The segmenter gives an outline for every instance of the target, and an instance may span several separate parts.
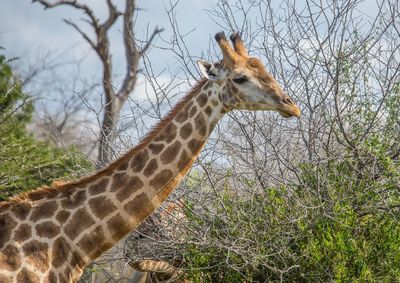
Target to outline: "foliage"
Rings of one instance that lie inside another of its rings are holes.
[[[206,243],[200,243],[191,237],[187,242],[196,243],[188,246],[185,256],[188,263],[188,276],[196,282],[265,282],[283,280],[290,282],[326,282],[330,281],[345,282],[394,282],[400,280],[400,232],[398,208],[400,204],[399,184],[400,178],[400,164],[378,150],[379,155],[374,155],[374,159],[382,161],[374,165],[382,169],[381,176],[386,176],[384,181],[372,174],[365,168],[363,174],[356,170],[358,164],[349,160],[331,161],[317,167],[303,163],[301,176],[302,186],[292,188],[267,188],[264,194],[256,194],[248,198],[226,196],[211,205],[212,209],[203,214],[195,213],[188,209],[187,214],[191,228],[201,231],[208,231]],[[325,176],[320,183],[321,176]]]
[[[9,64],[13,60],[7,60],[5,56],[0,54],[0,120],[0,124],[3,125],[7,122],[9,126],[12,124],[26,123],[30,120],[33,109],[33,105],[28,96],[22,92],[21,85],[15,81],[15,77],[13,75],[12,70]],[[12,122],[7,120],[12,120]]]
[[[400,87],[398,81],[382,80],[386,85],[382,92],[372,91],[381,81],[371,78],[371,66],[368,62],[368,48],[364,45],[359,48],[366,54],[364,60],[357,62],[350,53],[347,57],[338,55],[337,64],[340,68],[336,80],[332,82],[335,93],[327,93],[327,99],[333,101],[322,114],[327,122],[323,127],[330,130],[330,135],[320,134],[319,139],[325,142],[322,148],[314,153],[322,158],[301,161],[294,165],[297,173],[287,185],[280,187],[263,187],[261,193],[240,193],[233,185],[222,188],[225,192],[216,196],[200,213],[197,204],[191,202],[186,212],[191,231],[202,231],[197,233],[187,233],[188,246],[184,248],[188,271],[188,277],[196,282],[272,282],[276,281],[297,282],[400,282],[400,146],[398,140],[400,129],[399,117],[400,105]],[[252,192],[254,182],[241,180],[245,192]]]
[[[385,155],[374,157],[385,161],[375,166],[384,168],[381,177],[389,173],[390,177],[378,178],[370,172],[371,166],[363,169],[364,173],[356,169],[358,164],[349,160],[331,162],[313,169],[309,167],[303,170],[304,185],[308,186],[315,192],[319,190],[324,193],[318,209],[307,218],[298,222],[303,238],[296,246],[304,260],[299,270],[308,281],[319,277],[322,281],[331,280],[342,282],[363,282],[368,281],[393,282],[400,279],[400,236],[398,208],[400,204],[400,198],[398,185],[400,168],[399,164]],[[315,176],[325,176],[323,186],[316,180]],[[387,167],[384,163],[390,163],[394,166]],[[398,172],[392,175],[394,171]]]
[[[65,150],[57,148],[47,142],[35,140],[32,135],[27,132],[25,128],[31,117],[34,109],[32,99],[22,91],[21,84],[17,82],[7,59],[2,55],[0,55],[0,200],[5,199],[14,194],[48,184],[56,179],[79,174],[82,168],[90,168],[90,163],[82,158],[78,150],[72,147]]]

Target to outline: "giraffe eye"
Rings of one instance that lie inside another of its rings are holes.
[[[243,84],[243,83],[248,81],[248,78],[245,76],[237,78],[235,78],[233,80],[234,82],[239,84]]]
[[[217,75],[214,69],[210,69],[208,72],[208,75],[214,78],[217,78]]]

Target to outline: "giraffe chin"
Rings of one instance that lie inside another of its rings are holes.
[[[282,117],[287,118],[295,117],[298,118],[301,116],[301,111],[296,106],[296,108],[285,110],[280,110],[282,109],[276,110],[279,112]]]

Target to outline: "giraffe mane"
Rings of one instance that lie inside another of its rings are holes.
[[[123,163],[126,162],[149,144],[157,134],[169,124],[179,112],[202,88],[208,80],[204,78],[195,84],[189,92],[169,111],[167,115],[156,124],[145,136],[140,143],[105,168],[89,176],[76,180],[69,181],[61,180],[54,181],[52,184],[43,186],[35,190],[27,192],[24,192],[12,197],[6,201],[0,202],[0,207],[12,203],[19,203],[39,200],[53,197],[60,194],[68,195],[70,191],[78,187],[84,187],[89,183],[104,176],[109,176],[111,172]]]
[[[184,106],[196,95],[197,95],[202,88],[208,80],[206,79],[202,79],[197,82],[187,94],[157,123],[151,129],[145,136],[140,143],[121,157],[108,166],[103,170],[111,169],[109,170],[115,169],[115,166],[117,166],[122,162],[127,160],[125,159],[130,159],[133,154],[135,154],[149,144],[150,141],[154,139],[156,135],[170,123]]]

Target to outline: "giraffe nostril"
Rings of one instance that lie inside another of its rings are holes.
[[[283,101],[282,102],[289,105],[294,105],[294,102],[289,98],[285,98],[281,100]]]

